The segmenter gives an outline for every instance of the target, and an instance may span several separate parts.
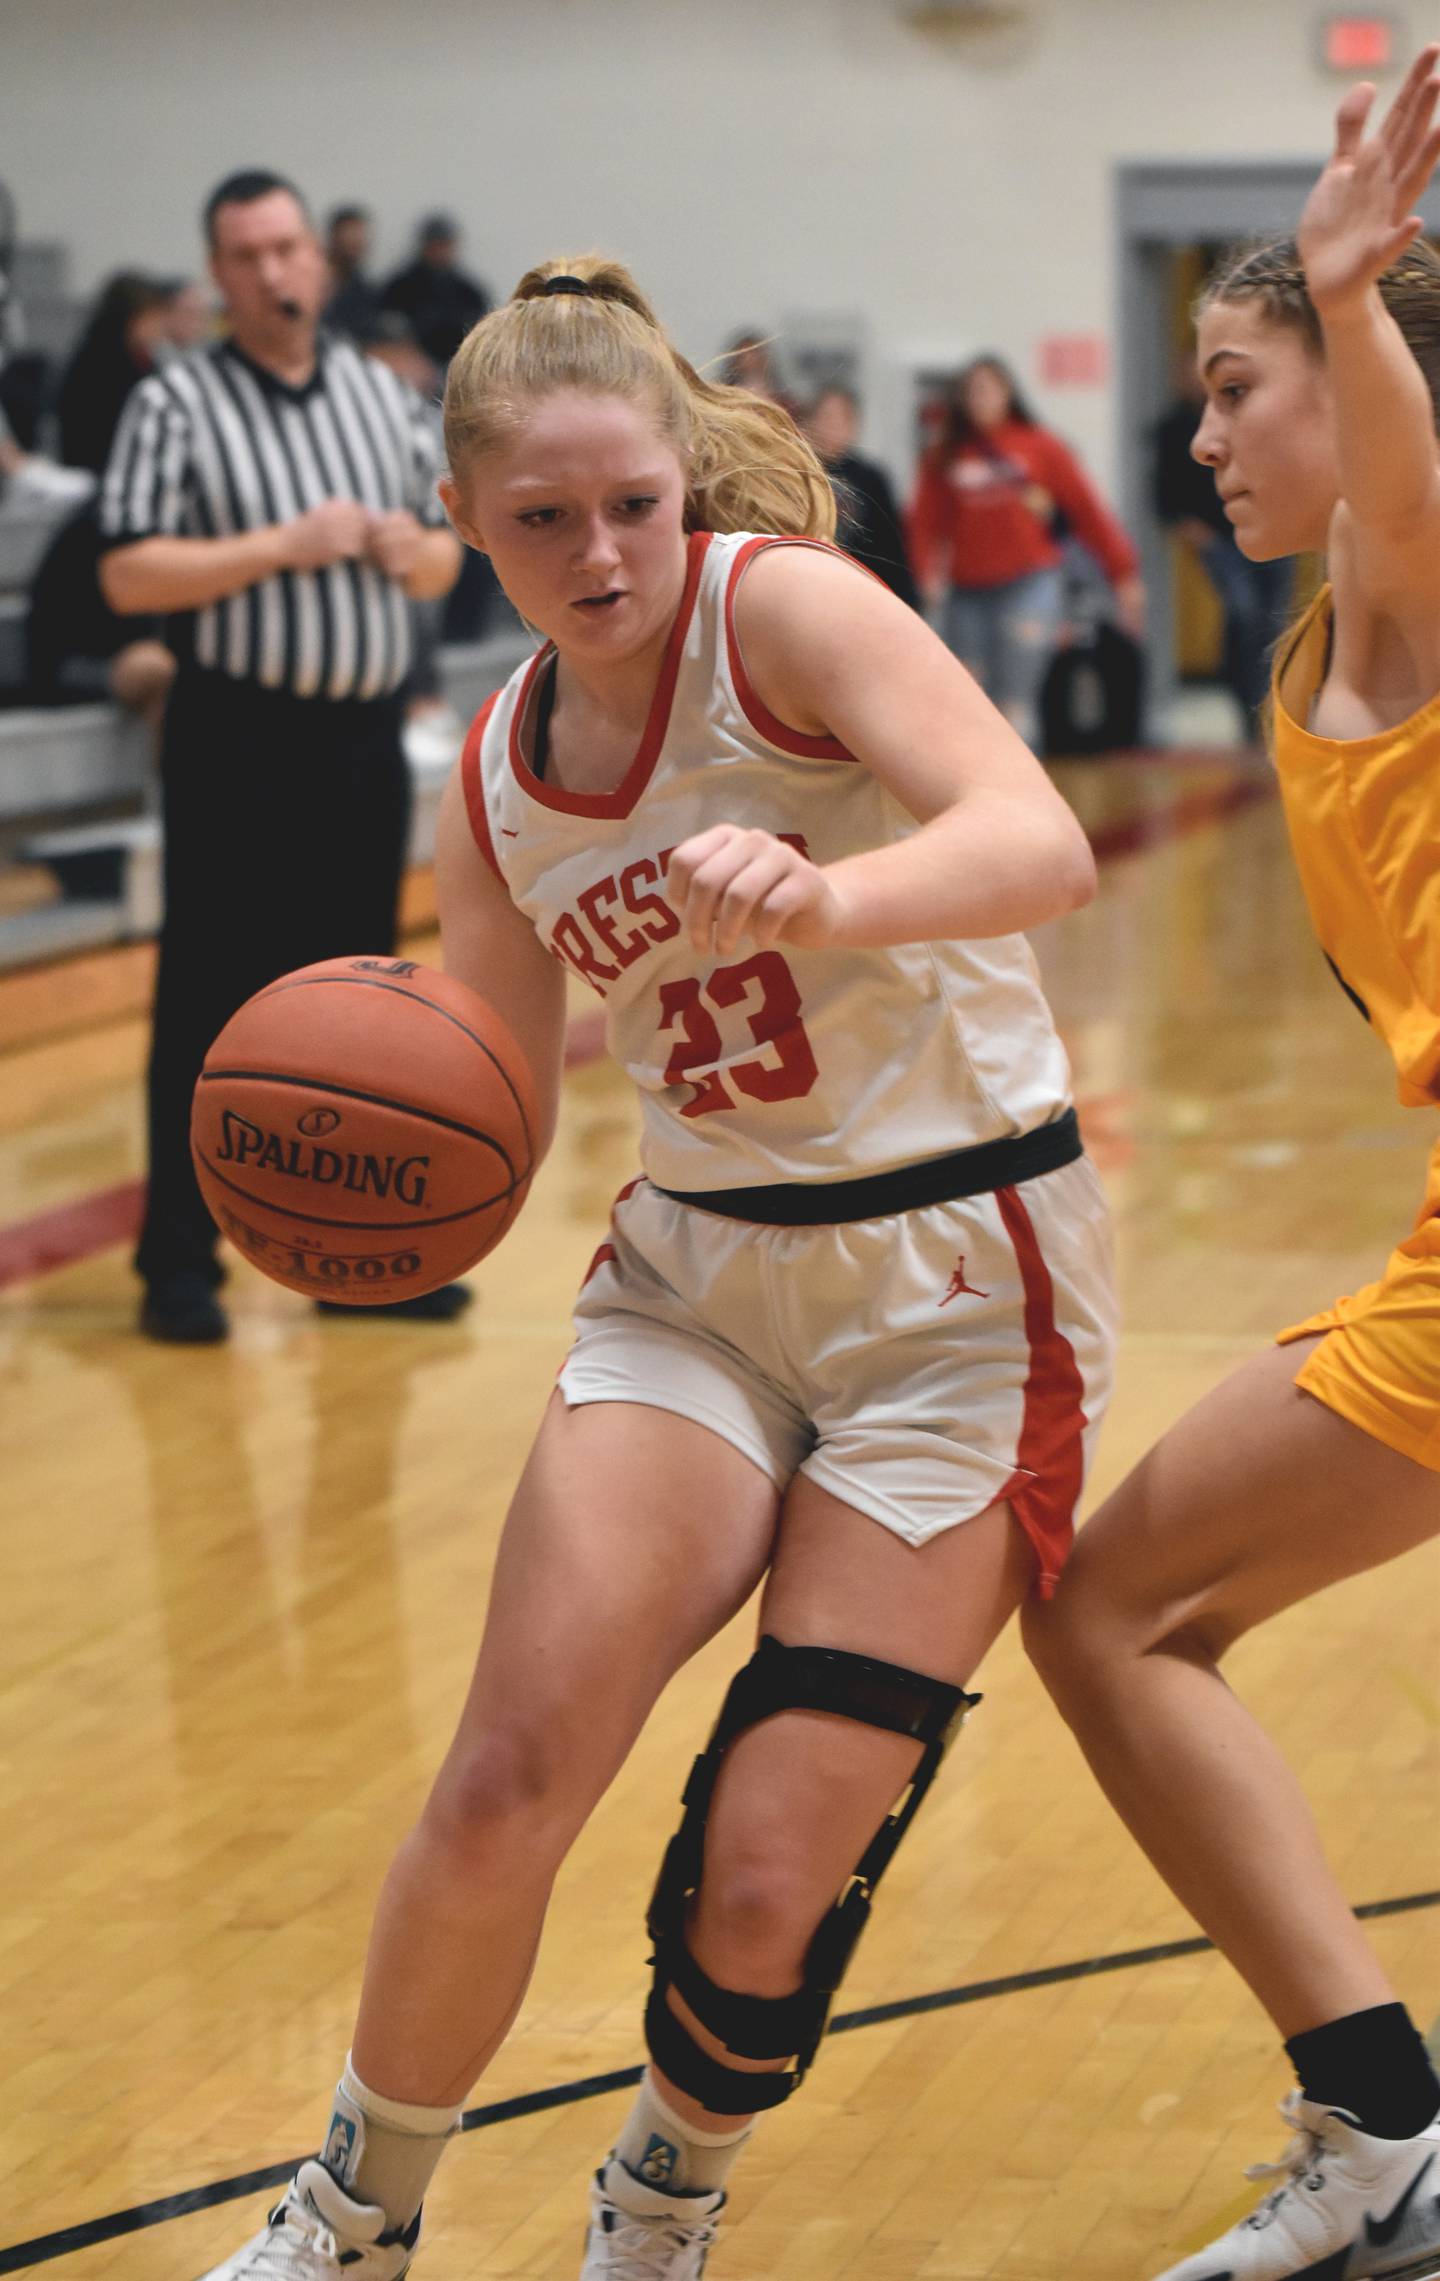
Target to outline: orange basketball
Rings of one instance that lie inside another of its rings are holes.
[[[200,1189],[219,1226],[241,1252],[272,1279],[308,1295],[377,1305],[433,1290],[482,1259],[504,1236],[524,1201],[534,1167],[535,1101],[528,1069],[505,1022],[459,981],[411,961],[357,956],[314,964],[278,979],[242,1005],[212,1044],[194,1095],[190,1139]]]

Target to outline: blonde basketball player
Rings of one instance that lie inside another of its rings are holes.
[[[230,2281],[395,2281],[411,2262],[426,2185],[469,2092],[521,2005],[555,1871],[668,1679],[763,1584],[759,1646],[728,1694],[649,1910],[656,1960],[643,2091],[594,2187],[586,2273],[696,2281],[752,2117],[790,2095],[809,2064],[872,1892],[966,1708],[969,1676],[1025,1595],[1053,1587],[1109,1380],[1113,1318],[1104,1209],[1069,1108],[1067,1067],[1019,930],[1086,901],[1094,872],[1080,829],[1018,738],[914,612],[828,546],[834,505],[820,465],[776,406],[703,381],[677,356],[624,270],[591,258],[536,269],[462,347],[447,379],[448,511],[545,644],[478,717],[443,813],[438,860],[446,964],[497,1004],[524,1045],[554,1124],[569,967],[604,997],[611,1048],[640,1091],[644,1175],[623,1192],[578,1303],[575,1340],[508,1516],[472,1689],[431,1797],[383,1887],[354,2040],[320,2157],[303,2166],[266,2230],[218,2271]]]
[[[1440,1150],[1434,1152],[1420,1217],[1376,1283],[1291,1329],[1175,1427],[1092,1521],[1055,1604],[1027,1626],[1036,1657],[1109,1795],[1159,1870],[1246,1979],[1285,2039],[1300,2085],[1286,2103],[1296,2137],[1259,2209],[1166,2281],[1328,2281],[1440,2271],[1440,2087],[1423,2045],[1337,1888],[1298,1786],[1218,1674],[1224,1650],[1259,1620],[1331,1582],[1405,1552],[1440,1529]],[[1402,1101],[1433,1108],[1440,1090],[1440,270],[1412,211],[1440,155],[1434,46],[1422,53],[1379,131],[1364,135],[1374,88],[1355,89],[1340,106],[1335,154],[1308,201],[1297,239],[1238,255],[1210,286],[1200,315],[1199,352],[1209,398],[1193,449],[1213,470],[1243,550],[1258,559],[1323,548],[1331,580],[1280,653],[1274,684],[1274,752],[1299,869],[1322,948],[1394,1058]]]

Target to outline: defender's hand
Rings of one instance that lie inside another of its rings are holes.
[[[1440,132],[1433,123],[1440,84],[1434,76],[1440,42],[1423,48],[1378,130],[1366,140],[1365,128],[1377,91],[1366,82],[1348,91],[1337,110],[1335,151],[1307,200],[1298,230],[1298,245],[1310,298],[1321,317],[1338,316],[1360,303],[1381,274],[1422,233],[1423,221],[1413,210],[1440,159]]]
[[[692,837],[673,852],[665,888],[693,948],[698,952],[728,954],[747,936],[763,949],[785,941],[800,947],[822,947],[837,938],[843,907],[825,872],[791,845],[769,833],[726,824]]]

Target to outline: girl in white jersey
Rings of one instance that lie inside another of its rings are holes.
[[[396,2281],[412,2259],[425,2187],[468,2093],[520,2006],[555,1871],[668,1679],[763,1584],[759,1642],[694,1773],[649,1915],[657,1972],[645,2024],[652,2066],[594,2192],[586,2272],[695,2281],[752,2117],[791,2093],[809,2063],[872,1891],[967,1707],[969,1676],[1024,1596],[1053,1588],[1108,1385],[1113,1328],[1104,1209],[1069,1106],[1065,1063],[1019,930],[1084,902],[1094,874],[1080,829],[1023,745],[921,620],[824,541],[834,506],[820,465],[776,406],[702,381],[676,354],[625,271],[590,258],[534,270],[461,349],[447,379],[448,511],[546,644],[480,714],[445,802],[437,858],[446,964],[503,1012],[532,1063],[547,1141],[556,1115],[569,967],[604,998],[612,1049],[641,1092],[644,1176],[623,1192],[578,1304],[575,1342],[509,1514],[472,1691],[436,1787],[383,1888],[354,2041],[319,2159],[304,2164],[271,2221],[217,2276]]]

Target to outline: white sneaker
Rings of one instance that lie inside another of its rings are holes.
[[[453,708],[443,705],[430,706],[406,719],[402,729],[402,743],[407,761],[417,772],[448,772],[458,758],[464,743],[466,726]]]
[[[1168,2269],[1159,2281],[1313,2281],[1365,2281],[1382,2275],[1389,2281],[1425,2281],[1440,2273],[1440,2116],[1420,2135],[1402,2142],[1366,2136],[1347,2114],[1310,2103],[1296,2090],[1282,2103],[1281,2112],[1297,2133],[1281,2162],[1249,2169],[1250,2178],[1282,2177],[1285,2181],[1251,2214],[1205,2250]]]
[[[699,2281],[726,2197],[721,2189],[699,2194],[664,2193],[647,2186],[613,2155],[596,2175],[591,2191],[591,2214],[580,2281]]]
[[[384,2210],[354,2201],[317,2160],[305,2161],[265,2227],[229,2259],[205,2275],[202,2281],[335,2281],[342,2271],[353,2281],[399,2281],[410,2266],[419,2232],[419,2216],[403,2233],[387,2232]]]
[[[40,455],[27,455],[12,474],[5,490],[6,506],[12,514],[52,514],[62,509],[77,507],[94,493],[97,487],[97,478],[90,471],[65,467]]]

